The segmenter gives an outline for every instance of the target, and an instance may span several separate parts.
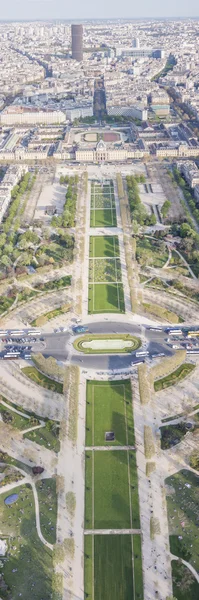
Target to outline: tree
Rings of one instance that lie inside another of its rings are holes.
[[[1,233],[0,238],[0,247],[4,247],[4,246],[6,242],[6,235],[5,233]]]
[[[11,265],[11,261],[9,257],[5,255],[3,255],[0,260],[1,264],[2,264],[6,267],[9,267]]]
[[[183,592],[188,592],[195,581],[195,578],[188,568],[186,567],[181,563],[179,568],[178,571],[178,577],[174,578],[174,582],[176,586],[176,587],[181,588]]]
[[[26,265],[30,265],[30,264],[32,261],[32,255],[30,253],[26,252],[24,252],[21,256],[19,262],[21,263],[19,264]]]
[[[5,245],[4,250],[5,254],[8,255],[12,255],[13,251],[13,245],[10,243],[9,243]]]
[[[169,209],[171,206],[171,202],[169,200],[165,200],[165,201],[161,208],[161,213],[164,219],[167,216]]]
[[[196,470],[198,470],[199,472],[199,450],[196,450],[191,454],[190,459],[190,466]]]
[[[190,236],[194,237],[195,231],[191,229],[190,225],[184,222],[184,223],[181,224],[179,233],[180,237],[184,238],[185,237]]]

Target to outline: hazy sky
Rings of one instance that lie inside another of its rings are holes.
[[[0,0],[0,19],[20,20],[21,19],[50,19],[54,18],[59,19],[63,18],[67,19],[80,18],[116,18],[127,17],[131,18],[144,17],[161,17],[190,16],[194,17],[199,16],[199,9],[198,0],[169,0],[163,2],[160,0],[140,0],[137,3],[132,0],[102,0],[94,2],[94,0],[7,0]]]

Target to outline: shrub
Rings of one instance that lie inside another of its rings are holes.
[[[150,400],[150,385],[149,378],[148,369],[146,364],[142,364],[138,366],[138,374],[139,386],[140,398],[141,404],[147,404]]]
[[[155,453],[155,448],[153,435],[152,428],[149,426],[144,425],[144,441],[145,457],[148,459],[152,458],[152,457]]]
[[[160,534],[160,523],[158,518],[152,516],[150,519],[150,538],[153,540],[155,536],[156,535]]]

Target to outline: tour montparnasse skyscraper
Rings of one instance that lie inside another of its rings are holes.
[[[72,59],[74,59],[80,62],[83,60],[83,28],[82,24],[73,24],[71,25],[72,43]]]

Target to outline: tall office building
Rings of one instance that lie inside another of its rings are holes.
[[[139,38],[134,38],[132,41],[132,46],[135,48],[139,48],[140,46]]]
[[[72,59],[74,59],[80,62],[83,60],[83,26],[80,24],[73,24],[71,25],[72,43]]]

